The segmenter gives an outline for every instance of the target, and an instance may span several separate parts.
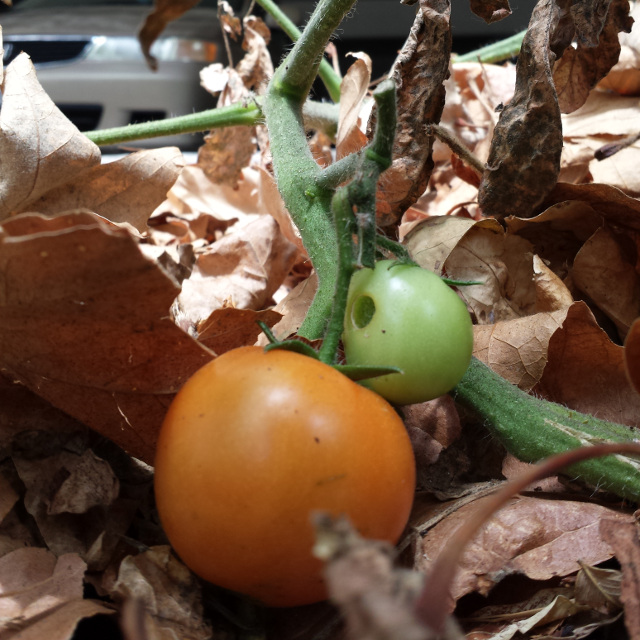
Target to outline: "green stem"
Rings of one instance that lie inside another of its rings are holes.
[[[454,55],[452,63],[473,62],[495,63],[503,61],[518,55],[526,30],[518,33],[510,37],[462,55]]]
[[[304,31],[292,50],[275,72],[265,97],[263,109],[270,135],[272,156],[277,184],[286,206],[301,235],[305,247],[318,276],[318,289],[299,332],[301,336],[313,339],[321,337],[331,312],[338,271],[338,248],[330,212],[333,190],[320,184],[322,171],[313,158],[306,139],[301,110],[316,73],[322,53],[330,36],[353,4],[354,0],[320,0]]]
[[[356,223],[349,195],[349,187],[342,187],[336,191],[332,201],[335,231],[337,239],[339,260],[335,290],[331,315],[328,323],[323,342],[319,351],[319,359],[327,364],[334,364],[337,360],[337,350],[344,328],[344,318],[348,295],[349,287],[354,268],[353,234],[356,230]]]
[[[178,117],[108,129],[87,132],[83,134],[100,147],[130,142],[143,139],[173,135],[206,131],[214,128],[240,125],[251,126],[257,124],[263,116],[257,104],[246,105],[235,104],[227,106]]]
[[[256,0],[258,4],[270,14],[285,33],[293,42],[297,42],[301,36],[301,32],[295,24],[281,10],[272,0]],[[341,77],[333,68],[326,59],[323,58],[319,67],[318,74],[323,82],[332,100],[337,103],[340,99],[340,93]]]
[[[358,264],[365,267],[374,268],[376,256],[376,193],[377,183],[381,173],[391,165],[394,138],[396,127],[396,100],[395,85],[392,80],[386,80],[379,85],[373,95],[376,102],[377,111],[376,130],[372,140],[365,150],[360,171],[348,186],[351,203],[356,206],[358,225]]]
[[[508,451],[524,462],[535,462],[576,447],[606,442],[626,443],[638,438],[638,429],[602,420],[571,410],[566,407],[537,398],[522,391],[502,378],[481,362],[474,358],[464,377],[452,393],[455,400],[479,414],[485,421],[486,426],[503,444]],[[640,501],[640,461],[632,457],[619,455],[586,461],[569,468],[568,473],[580,478],[592,486],[610,491],[621,497],[636,501]]]
[[[252,105],[238,103],[201,112],[162,120],[87,132],[83,134],[99,146],[108,146],[157,137],[207,131],[228,126],[254,126],[262,121],[261,99],[257,97]],[[303,114],[304,124],[307,129],[324,131],[332,140],[336,137],[339,106],[329,103],[324,103],[308,100],[303,104]]]

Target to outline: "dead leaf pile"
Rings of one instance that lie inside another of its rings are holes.
[[[81,626],[97,624],[127,638],[229,638],[250,623],[238,616],[236,599],[203,585],[173,556],[154,512],[151,468],[158,429],[176,390],[199,367],[227,350],[260,341],[259,319],[284,337],[298,330],[316,286],[299,236],[276,190],[264,127],[221,129],[209,135],[194,166],[186,166],[177,148],[140,151],[103,165],[99,150],[70,124],[41,89],[30,61],[22,54],[5,70],[0,118],[0,373],[0,634],[3,638],[70,638]],[[398,86],[399,119],[392,166],[379,183],[378,222],[387,234],[401,239],[419,265],[454,279],[481,283],[458,288],[475,321],[475,355],[522,389],[586,413],[637,428],[640,411],[640,208],[637,172],[640,29],[630,27],[639,7],[624,0],[592,1],[539,0],[516,66],[452,62],[448,0],[418,0],[415,24],[390,73]],[[552,477],[513,497],[466,549],[450,592],[451,621],[443,637],[495,638],[542,637],[581,638],[607,625],[640,639],[638,530],[631,506],[564,477]],[[448,397],[402,409],[418,463],[418,489],[413,516],[398,551],[361,539],[343,523],[319,522],[319,551],[326,559],[333,604],[267,613],[267,638],[398,638],[432,638],[413,609],[425,575],[457,529],[482,508],[490,493],[523,468]],[[203,70],[202,82],[225,105],[254,99],[273,73],[266,24],[252,16],[238,20],[227,7],[222,20],[225,32],[242,40],[245,56],[231,68],[218,64]],[[360,52],[344,78],[335,152],[321,131],[309,140],[322,166],[363,146],[371,132],[370,59]],[[158,3],[141,36],[147,51],[166,23],[194,2]],[[507,0],[470,3],[488,23],[509,15]],[[438,122],[456,137],[450,148],[433,136]]]

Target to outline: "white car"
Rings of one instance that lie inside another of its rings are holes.
[[[27,52],[35,65],[40,83],[59,108],[83,131],[113,127],[189,113],[215,107],[215,98],[200,86],[199,72],[204,66],[225,56],[215,2],[207,2],[191,10],[169,25],[153,46],[152,52],[159,62],[155,73],[147,65],[136,34],[153,5],[153,1],[99,0],[23,0],[12,9],[0,14],[3,36],[5,66],[22,51]],[[178,144],[186,148],[198,144],[198,136],[181,136],[134,144],[150,146]]]

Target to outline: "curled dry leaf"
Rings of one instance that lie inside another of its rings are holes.
[[[418,199],[425,189],[433,168],[432,154],[433,136],[427,133],[427,125],[439,122],[444,106],[445,97],[444,82],[449,73],[448,67],[451,52],[450,9],[450,0],[421,0],[411,31],[390,72],[390,77],[396,82],[398,120],[394,145],[392,166],[383,173],[378,184],[377,201],[377,217],[379,226],[387,227],[397,222],[408,207]]]
[[[414,228],[404,241],[412,257],[420,266],[454,279],[476,282],[483,284],[460,287],[459,292],[481,325],[520,316],[535,312],[536,290],[533,274],[533,254],[531,245],[527,240],[514,235],[505,234],[503,229],[497,221],[489,219],[476,222],[471,220],[449,216],[440,216],[427,219]]]
[[[90,210],[113,222],[130,224],[140,232],[147,230],[147,222],[152,213],[165,199],[167,193],[175,182],[184,166],[184,158],[178,148],[171,147],[162,149],[144,150],[129,154],[119,160],[88,169],[62,185],[49,190],[41,197],[22,208],[48,215],[79,209]]]
[[[563,145],[561,118],[555,89],[551,74],[552,54],[549,47],[550,38],[556,23],[557,12],[554,0],[540,0],[533,11],[529,27],[522,43],[516,70],[516,85],[513,99],[502,110],[499,121],[495,128],[490,151],[478,195],[478,201],[485,215],[502,219],[510,214],[529,218],[538,205],[555,185],[560,168],[560,159]]]
[[[584,2],[572,4],[571,13],[576,29],[577,47],[567,46],[553,69],[553,78],[556,88],[560,110],[564,113],[570,113],[584,104],[592,88],[605,76],[618,60],[620,52],[619,32],[629,32],[633,21],[629,16],[629,0],[609,0],[609,2]]]
[[[612,91],[620,95],[640,95],[640,26],[639,22],[640,14],[640,4],[633,1],[630,15],[635,20],[630,33],[620,33],[619,38],[621,49],[618,61],[603,80],[599,83],[598,88],[608,91]]]
[[[272,217],[266,215],[257,217],[244,226],[225,236],[199,255],[190,277],[182,282],[182,290],[173,308],[177,324],[187,330],[199,327],[201,322],[205,321],[214,310],[229,306],[240,309],[260,310],[269,304],[272,296],[289,272],[297,257],[297,249],[281,234],[278,224]]]
[[[599,228],[585,243],[575,257],[571,275],[574,284],[616,325],[620,339],[624,340],[634,320],[640,316],[640,280],[635,267],[635,257],[630,257],[626,245],[630,244],[628,236],[617,234],[607,228]]]
[[[0,179],[0,220],[26,208],[50,190],[72,180],[82,171],[100,163],[101,157],[98,147],[87,139],[60,111],[44,91],[37,80],[35,70],[28,56],[22,52],[7,68],[2,89],[2,107],[0,113],[0,155],[3,160],[3,170]]]
[[[154,0],[154,8],[146,17],[144,22],[139,31],[138,37],[144,55],[150,68],[155,71],[157,68],[157,60],[151,53],[151,48],[153,44],[169,23],[177,19],[190,9],[196,5],[201,0]]]
[[[484,19],[488,23],[496,22],[512,14],[511,11],[508,0],[470,0],[470,9],[478,16]]]
[[[4,223],[0,230],[0,271],[3,275],[0,322],[1,367],[11,376],[59,408],[110,438],[132,454],[148,462],[152,461],[156,435],[169,402],[182,383],[198,368],[211,359],[212,354],[175,326],[169,316],[169,309],[180,288],[160,267],[144,257],[136,241],[127,231],[89,213],[73,213],[51,218],[22,214]]]
[[[361,116],[364,106],[364,102],[371,79],[372,65],[370,57],[363,53],[352,54],[355,59],[343,77],[340,88],[340,107],[336,143],[336,159],[342,158],[361,149],[367,142],[367,138],[363,130]]]
[[[138,503],[131,500],[118,500],[119,483],[108,463],[86,449],[81,455],[62,450],[43,459],[31,459],[23,455],[14,454],[12,459],[18,476],[25,487],[24,506],[36,525],[39,537],[54,554],[76,553],[87,563],[91,571],[102,570],[111,561],[115,549],[130,526]],[[73,488],[77,489],[77,495],[72,494]]]
[[[594,415],[601,419],[637,427],[640,413],[640,397],[629,384],[625,372],[623,347],[614,344],[600,327],[585,303],[577,302],[569,308],[561,328],[556,331],[549,341],[546,366],[543,375],[533,392],[545,398],[584,413]]]
[[[156,624],[167,637],[187,638],[191,640],[205,640],[211,637],[212,631],[208,623],[204,622],[199,583],[192,573],[175,558],[169,546],[157,546],[135,556],[126,556],[120,564],[115,581],[106,580],[103,585],[109,595],[117,601],[138,600],[155,620]]]
[[[611,558],[614,552],[600,534],[599,525],[601,518],[609,518],[621,524],[633,521],[633,517],[597,504],[585,502],[548,500],[538,497],[520,496],[501,509],[484,527],[463,553],[453,584],[451,594],[455,601],[474,590],[486,595],[502,578],[514,573],[521,573],[534,580],[545,580],[574,573],[579,569],[578,561],[596,564]],[[420,570],[428,572],[431,564],[459,526],[474,514],[491,497],[483,497],[461,508],[435,526],[419,541],[416,551],[416,564]]]

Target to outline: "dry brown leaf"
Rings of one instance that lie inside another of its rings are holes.
[[[169,23],[177,19],[190,9],[196,5],[201,0],[154,0],[154,9],[146,16],[145,20],[138,33],[138,37],[145,57],[150,68],[155,71],[157,68],[157,61],[150,51],[153,44]]]
[[[502,219],[510,214],[529,218],[537,206],[555,185],[560,168],[560,160],[563,142],[560,112],[551,73],[551,66],[554,56],[549,50],[551,36],[556,24],[556,9],[554,0],[540,0],[533,11],[529,27],[522,43],[516,69],[516,85],[513,99],[502,110],[492,138],[491,148],[478,194],[478,201],[485,215]]]
[[[613,343],[599,326],[586,304],[582,302],[577,302],[569,308],[561,328],[554,333],[549,342],[548,359],[543,375],[533,392],[547,399],[567,406],[578,411],[621,424],[637,426],[640,413],[640,396],[633,390],[626,377],[624,365],[624,348]]]
[[[624,346],[624,360],[625,370],[630,383],[639,395],[640,393],[640,319],[636,319],[632,325],[630,330],[626,338]]]
[[[257,217],[243,227],[234,230],[199,255],[190,277],[182,282],[182,290],[173,308],[177,324],[187,330],[198,327],[214,310],[229,306],[241,309],[261,310],[270,304],[272,296],[288,274],[297,257],[297,249],[281,234],[277,222],[269,215]]]
[[[258,172],[252,169],[245,168],[242,173],[242,178],[236,189],[228,185],[216,184],[207,178],[202,168],[193,165],[185,167],[178,179],[167,195],[167,202],[161,204],[155,212],[159,213],[170,212],[178,216],[186,213],[207,214],[218,220],[230,222],[235,221],[249,214],[259,212],[258,186],[260,178]]]
[[[45,638],[49,640],[73,640],[76,636],[75,632],[79,623],[85,618],[89,618],[99,615],[115,615],[115,610],[99,602],[91,600],[76,599],[68,602],[57,608],[43,618],[39,618],[26,628],[18,630],[14,633],[7,633],[3,636],[3,640],[41,640]]]
[[[227,308],[215,309],[208,318],[200,323],[198,327],[198,341],[218,355],[235,348],[254,344],[262,332],[258,322],[262,322],[271,328],[284,316],[273,310],[258,311],[246,309]]]
[[[175,326],[169,316],[169,309],[179,289],[175,282],[158,266],[143,256],[135,239],[126,231],[88,213],[74,213],[51,218],[22,214],[6,222],[0,229],[0,271],[3,275],[0,330],[2,369],[59,408],[110,438],[132,454],[148,462],[152,461],[156,436],[169,401],[180,386],[195,370],[211,359],[212,354]]]
[[[572,281],[587,297],[590,302],[594,304],[612,320],[616,327],[621,340],[624,340],[633,321],[640,316],[640,279],[635,268],[635,255],[630,259],[628,250],[628,237],[621,234],[614,234],[610,229],[600,228],[587,241],[576,255],[571,272]]]
[[[640,95],[640,89],[640,4],[632,1],[630,15],[635,21],[630,33],[620,33],[619,38],[621,49],[618,61],[603,80],[599,83],[598,87],[606,91],[613,91],[621,95]]]
[[[630,32],[632,21],[629,16],[629,0],[609,0],[600,3],[583,2],[572,5],[571,12],[576,27],[577,37],[577,47],[567,47],[553,69],[553,78],[556,88],[560,110],[564,113],[570,113],[584,104],[592,88],[605,76],[618,60],[620,51],[619,32]]]
[[[37,618],[63,604],[83,597],[83,579],[87,566],[77,554],[67,554],[57,557],[45,548],[23,548],[14,551],[0,558],[0,630],[12,623],[28,624],[30,620]]]
[[[631,195],[640,194],[640,180],[634,170],[638,154],[638,144],[633,144],[602,160],[597,160],[594,155],[606,143],[611,144],[619,142],[630,136],[637,135],[639,110],[637,99],[624,97],[601,91],[595,91],[590,94],[585,104],[576,111],[563,117],[563,125],[565,140],[562,159],[564,168],[560,180],[567,181],[568,164],[581,162],[593,182],[606,184],[618,188]],[[575,181],[585,181],[584,177]]]
[[[612,548],[621,565],[622,571],[622,581],[620,599],[624,605],[625,617],[625,624],[631,640],[640,640],[640,583],[637,573],[637,569],[640,565],[640,545],[638,539],[638,531],[636,523],[620,523],[614,520],[607,518],[600,523],[600,529],[602,537]]]
[[[477,222],[471,220],[448,216],[430,218],[419,224],[405,239],[406,245],[413,259],[422,267],[458,280],[478,282],[483,284],[461,287],[459,292],[480,324],[486,324],[521,316],[535,312],[536,290],[533,275],[533,258],[532,247],[528,241],[514,235],[505,234],[500,224],[491,218]]]
[[[218,18],[225,34],[235,41],[242,35],[242,27],[241,20],[235,14],[230,4],[225,0],[220,0],[218,3]]]
[[[616,512],[600,505],[566,500],[562,501],[520,496],[514,499],[491,519],[464,552],[451,592],[454,601],[474,590],[486,595],[502,578],[514,573],[521,573],[533,580],[544,580],[577,572],[579,568],[578,560],[595,565],[612,557],[613,551],[600,534],[599,523],[605,516],[621,524],[634,521],[632,516]],[[418,544],[416,555],[417,568],[428,572],[430,565],[456,529],[479,509],[487,498],[480,499],[461,508],[432,528]]]
[[[584,618],[589,613],[591,608],[574,600],[571,589],[559,587],[554,589],[541,589],[525,600],[512,604],[486,606],[474,612],[469,618],[473,631],[467,631],[466,638],[473,639],[485,637],[496,637],[502,640],[508,640],[515,638],[542,636],[553,637],[554,629],[572,616],[582,613]],[[576,640],[581,636],[571,635]],[[572,624],[570,628],[576,629]]]
[[[106,580],[103,586],[115,601],[138,600],[155,620],[156,625],[164,630],[167,638],[178,637],[187,640],[206,640],[211,638],[212,629],[203,618],[203,613],[199,583],[193,574],[175,558],[169,546],[157,546],[135,556],[128,556],[121,561],[115,581]]]
[[[296,333],[300,327],[306,315],[310,305],[317,290],[317,277],[314,272],[311,276],[301,282],[292,289],[285,298],[272,309],[283,316],[281,320],[271,327],[274,334],[277,338],[282,340]],[[266,345],[268,341],[264,335],[258,338],[257,344],[262,346]]]
[[[184,159],[179,149],[172,147],[163,149],[143,150],[130,154],[119,160],[97,166],[85,171],[62,185],[49,190],[41,197],[21,209],[50,215],[78,209],[90,210],[109,220],[119,223],[128,223],[141,232],[147,230],[147,221],[155,209],[166,199],[167,193],[175,182],[184,166]]]
[[[340,87],[340,107],[336,143],[336,159],[342,158],[361,149],[367,142],[367,137],[363,130],[361,115],[371,78],[372,66],[371,58],[367,54],[361,53],[351,54],[356,59],[350,66],[343,78]]]
[[[551,270],[539,256],[534,255],[533,261],[534,279],[536,290],[536,308],[538,312],[551,312],[563,309],[569,306],[574,302],[573,297],[569,290],[562,280]]]
[[[474,355],[489,366],[501,376],[524,390],[529,391],[538,383],[541,378],[547,363],[547,351],[550,338],[561,326],[567,314],[566,309],[552,313],[538,313],[534,315],[486,325],[475,325],[474,330]]]
[[[115,549],[130,526],[139,501],[118,499],[119,483],[108,463],[86,449],[81,455],[63,449],[54,455],[39,459],[31,459],[27,456],[14,454],[13,460],[18,476],[26,489],[24,506],[37,526],[40,537],[51,551],[59,556],[65,553],[78,553],[93,571],[101,570],[111,561]],[[77,495],[72,493],[75,487]]]
[[[13,60],[6,70],[4,78],[2,105],[0,113],[0,155],[3,160],[3,170],[0,179],[0,221],[18,211],[23,210],[48,191],[74,179],[80,172],[100,163],[101,157],[98,147],[87,139],[58,109],[44,91],[37,80],[35,70],[28,56],[23,53]]]
[[[383,173],[378,184],[377,199],[377,218],[379,226],[386,227],[396,223],[408,207],[414,203],[424,192],[433,168],[433,162],[431,157],[433,138],[427,131],[427,125],[438,123],[443,110],[445,98],[444,81],[449,74],[448,65],[451,53],[450,0],[420,0],[420,6],[408,38],[390,72],[390,77],[396,82],[398,120],[394,145],[392,166]]]
[[[236,68],[246,87],[253,90],[259,95],[265,92],[269,81],[273,75],[274,69],[268,47],[271,37],[270,30],[263,20],[250,14],[243,19],[244,34],[243,49],[247,52]]]
[[[488,23],[496,22],[512,14],[511,11],[508,0],[470,0],[470,8],[476,15],[484,19]]]
[[[620,569],[609,569],[591,566],[580,562],[581,568],[574,583],[575,599],[578,603],[587,604],[593,608],[601,610],[618,610],[621,606],[620,596],[622,575]],[[607,542],[611,543],[603,531],[603,536]],[[613,549],[615,554],[615,546],[611,545]],[[616,528],[620,526],[616,522]]]
[[[565,183],[558,183],[546,198],[544,206],[548,207],[554,204],[572,200],[588,203],[590,207],[609,222],[636,231],[640,231],[640,200],[630,197],[615,187],[605,184],[580,184],[576,185]]]

